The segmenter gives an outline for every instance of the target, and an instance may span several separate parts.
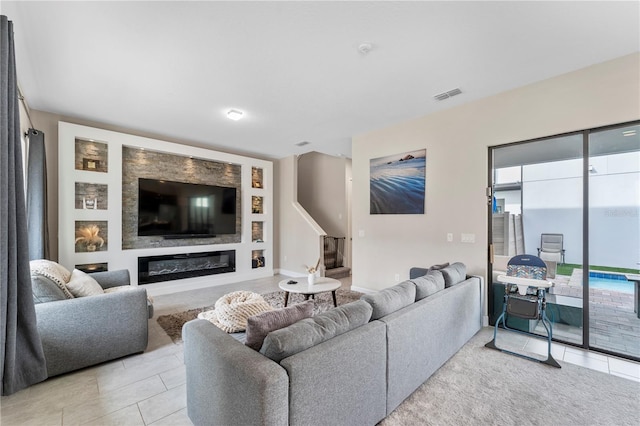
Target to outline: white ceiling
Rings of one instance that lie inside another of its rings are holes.
[[[17,68],[20,86],[31,108],[184,140],[197,145],[276,158],[312,151],[351,157],[351,137],[631,53],[640,51],[640,2],[626,2],[136,2],[15,2],[2,0],[2,12],[14,22]],[[458,87],[463,94],[437,103],[433,95]],[[245,110],[245,119],[235,122],[227,119],[223,113],[230,108]],[[361,42],[370,42],[374,48],[366,55],[357,50]],[[303,147],[294,146],[301,141],[311,142]]]

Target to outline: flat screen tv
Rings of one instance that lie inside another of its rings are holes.
[[[236,188],[153,179],[139,178],[138,217],[138,236],[162,236],[166,238],[205,238],[236,233]]]

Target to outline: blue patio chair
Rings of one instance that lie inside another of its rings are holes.
[[[554,284],[546,280],[546,265],[543,260],[536,256],[530,255],[519,255],[510,259],[507,265],[507,275],[498,275],[497,280],[505,284],[505,292],[502,312],[495,324],[493,339],[485,345],[486,347],[546,364],[559,368],[561,367],[551,354],[552,326],[546,315],[546,290]],[[547,359],[542,360],[526,355],[500,348],[496,344],[498,329],[501,322],[505,330],[525,334],[531,334],[510,328],[506,325],[506,314],[525,319],[541,321],[546,331],[548,344]]]

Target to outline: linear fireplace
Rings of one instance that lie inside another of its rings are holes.
[[[228,250],[224,251],[219,251],[156,256],[138,257],[138,284],[146,284],[209,275],[223,273],[235,272],[235,250]]]

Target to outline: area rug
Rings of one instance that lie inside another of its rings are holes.
[[[492,329],[486,328],[481,331],[382,422],[378,426],[442,425],[637,425],[640,406],[640,383],[559,361],[563,368],[559,369],[486,348],[484,344],[492,339]]]
[[[182,327],[185,323],[196,318],[199,313],[205,311],[213,309],[213,305],[177,313],[159,316],[157,322],[172,340],[175,343],[182,343],[181,335]],[[333,307],[333,301],[331,292],[315,294],[314,305],[314,314],[325,311]],[[362,293],[343,289],[336,290],[336,298],[338,306],[357,300],[362,296]],[[276,291],[261,295],[271,305],[275,308],[282,308],[284,305],[284,291]],[[288,304],[290,305],[304,301],[304,296],[300,294],[296,294],[290,293]]]

